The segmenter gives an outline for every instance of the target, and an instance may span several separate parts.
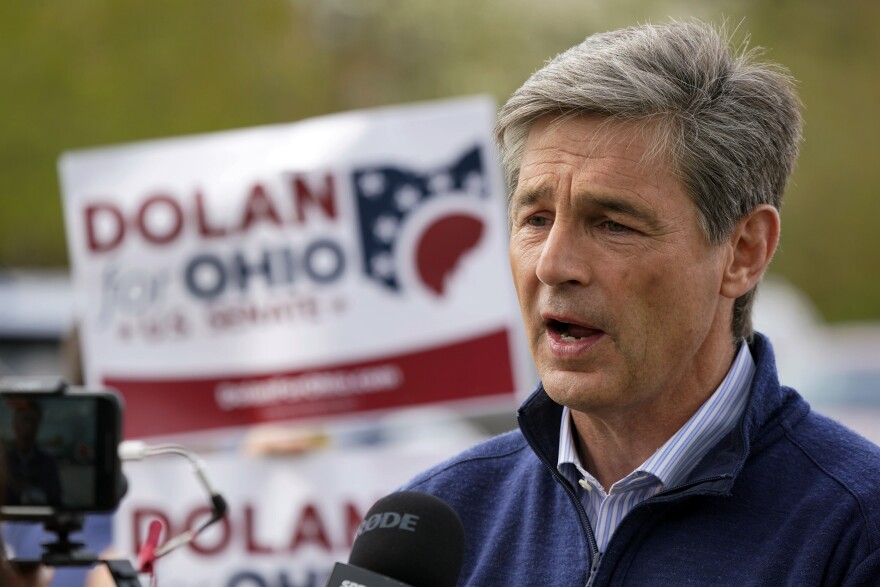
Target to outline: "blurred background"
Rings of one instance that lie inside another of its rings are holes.
[[[148,3],[78,0],[74,2],[6,2],[0,10],[0,267],[64,267],[68,263],[56,170],[57,158],[63,150],[291,121],[345,110],[478,93],[491,95],[501,103],[543,61],[594,32],[638,22],[697,16],[749,32],[752,44],[766,47],[768,58],[786,64],[799,81],[806,119],[806,141],[787,199],[781,248],[772,270],[805,292],[828,322],[880,320],[880,239],[875,235],[880,209],[877,187],[880,183],[880,77],[876,68],[880,60],[880,4],[866,0],[817,1],[549,0],[445,0],[439,3],[422,0],[156,0]]]
[[[880,73],[880,3],[869,0],[764,0],[266,0],[154,0],[150,2],[72,1],[5,2],[0,10],[0,375],[63,374],[75,381],[78,373],[67,251],[56,162],[62,152],[87,147],[290,122],[341,111],[475,94],[491,95],[499,104],[547,59],[593,33],[640,22],[694,17],[727,24],[739,37],[766,49],[766,58],[786,65],[798,81],[807,125],[800,160],[784,202],[782,242],[758,301],[756,327],[770,335],[777,349],[783,380],[798,387],[818,409],[838,418],[880,443],[880,238],[876,235],[880,211]],[[434,442],[453,434],[464,444],[514,425],[512,411],[471,420],[472,428],[447,428],[419,436]]]
[[[767,58],[787,65],[798,80],[805,109],[805,144],[786,199],[781,247],[772,265],[771,276],[787,292],[772,309],[759,312],[759,326],[792,342],[793,377],[808,371],[810,353],[797,350],[798,344],[835,342],[842,370],[859,371],[852,379],[860,397],[875,391],[880,360],[880,241],[875,232],[880,213],[880,179],[880,74],[879,3],[864,0],[820,1],[546,0],[446,0],[442,2],[394,0],[297,0],[112,2],[108,0],[79,0],[75,2],[4,2],[0,12],[0,275],[0,372],[76,371],[76,358],[59,351],[71,327],[66,247],[56,163],[63,150],[294,121],[332,112],[471,94],[488,94],[501,103],[543,61],[592,33],[638,22],[694,17],[723,22],[765,49]],[[824,328],[810,341],[797,323],[818,323]],[[819,379],[800,377],[809,388]]]
[[[66,288],[67,253],[55,162],[64,150],[292,121],[332,112],[471,94],[491,94],[500,104],[543,61],[592,33],[638,22],[694,17],[726,22],[766,50],[767,58],[786,64],[798,80],[805,109],[805,144],[786,199],[782,243],[770,272],[803,293],[815,319],[851,330],[857,324],[859,340],[877,339],[876,330],[862,324],[880,321],[880,241],[875,232],[880,213],[880,179],[880,74],[879,3],[863,0],[821,1],[547,0],[445,0],[441,2],[402,0],[209,0],[130,2],[79,0],[75,2],[7,2],[0,9],[0,265],[0,328],[3,338],[0,370],[18,372],[36,369],[30,362],[57,359],[57,339],[70,325]],[[21,337],[50,340],[45,358],[37,341],[22,357],[20,344],[4,342]],[[867,362],[880,362],[876,341]]]

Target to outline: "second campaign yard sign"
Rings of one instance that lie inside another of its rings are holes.
[[[60,163],[68,239],[87,384],[114,387],[123,393],[127,409],[127,437],[175,434],[279,420],[325,417],[441,402],[511,400],[519,382],[513,331],[518,318],[506,257],[505,195],[491,137],[495,109],[491,99],[472,98],[321,117],[303,122],[66,153]]]

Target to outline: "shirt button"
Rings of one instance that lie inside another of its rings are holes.
[[[588,492],[592,490],[592,486],[590,484],[586,479],[582,478],[578,480],[578,482],[581,487]]]

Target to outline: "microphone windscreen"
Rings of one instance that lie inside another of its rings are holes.
[[[391,494],[379,500],[368,512],[358,530],[349,559],[350,564],[378,573],[415,587],[455,587],[461,568],[464,551],[464,529],[456,512],[445,502],[429,494],[409,491]]]

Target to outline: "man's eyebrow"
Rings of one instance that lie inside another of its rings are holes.
[[[548,188],[542,188],[522,190],[514,192],[510,202],[510,210],[512,211],[518,208],[531,206],[541,200],[551,196],[551,190]]]
[[[644,223],[651,228],[657,229],[661,228],[661,223],[655,214],[648,209],[621,198],[611,196],[588,193],[580,195],[590,206],[597,209],[619,213],[636,219]],[[530,206],[546,198],[552,198],[552,189],[543,187],[515,192],[510,203],[510,210],[514,211],[519,208]]]
[[[610,211],[634,218],[644,223],[651,228],[658,228],[662,225],[656,215],[650,210],[626,200],[618,198],[598,195],[588,195],[586,198],[592,206],[606,211]]]

